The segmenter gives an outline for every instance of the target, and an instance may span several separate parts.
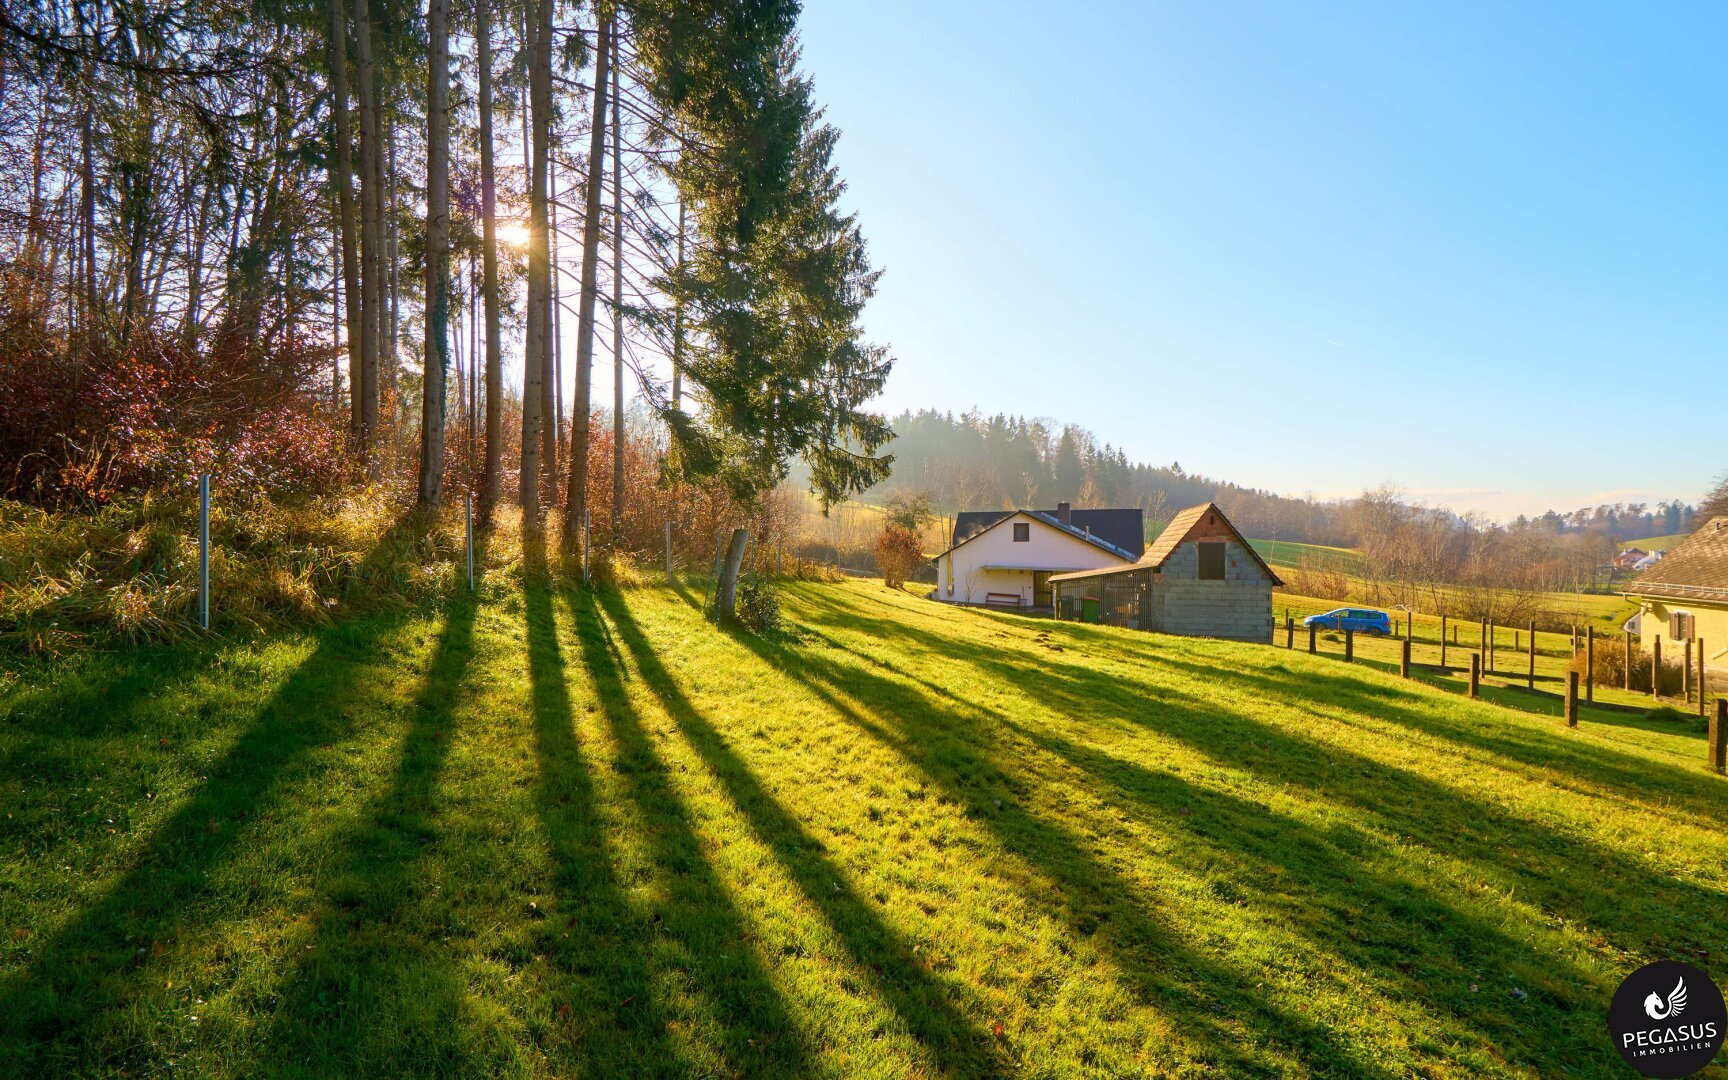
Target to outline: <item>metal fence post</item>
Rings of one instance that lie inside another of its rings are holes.
[[[210,626],[210,577],[209,573],[210,553],[209,515],[210,507],[210,474],[201,474],[199,478],[200,520],[199,536],[200,540],[199,569],[200,627],[207,630]]]
[[[585,584],[589,582],[590,576],[589,568],[590,564],[589,550],[590,546],[590,512],[584,508],[582,528],[583,528],[582,547],[582,577]]]
[[[672,530],[672,525],[669,517],[664,524],[665,552],[665,571],[669,580],[673,575]]]
[[[465,526],[466,560],[468,587],[470,592],[474,592],[475,584],[474,553],[472,508],[472,494],[465,495]]]

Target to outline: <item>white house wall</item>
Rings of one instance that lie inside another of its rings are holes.
[[[984,604],[989,593],[1018,595],[1022,605],[1030,606],[1033,601],[1032,569],[1058,572],[1095,569],[1126,565],[1129,561],[1025,515],[1016,515],[971,539],[938,559],[938,598],[948,602]],[[1030,539],[1025,542],[1013,542],[1013,521],[1030,524]],[[1013,571],[985,568],[1016,567]]]

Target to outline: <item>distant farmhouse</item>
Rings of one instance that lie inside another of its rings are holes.
[[[1659,552],[1646,557],[1644,572],[1625,587],[1625,595],[1640,606],[1635,626],[1644,648],[1649,651],[1659,637],[1670,656],[1685,643],[1705,642],[1707,667],[1716,672],[1728,666],[1728,517],[1716,517],[1661,557]]]
[[[1004,510],[960,513],[956,518],[950,547],[935,557],[938,581],[936,598],[950,603],[1050,610],[1053,604],[1050,580],[1057,573],[1133,564],[1145,549],[1143,515],[1140,509],[1075,510],[1065,501],[1052,510]]]
[[[1179,512],[1137,562],[1057,575],[1051,579],[1057,617],[1182,635],[1205,636],[1269,643],[1274,635],[1272,589],[1283,583],[1216,505],[1209,503]]]
[[[1614,567],[1619,570],[1631,570],[1650,553],[1637,547],[1630,547],[1620,552],[1613,560]]]

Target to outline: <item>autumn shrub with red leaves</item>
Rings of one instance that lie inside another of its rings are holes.
[[[889,524],[884,526],[873,547],[876,561],[883,574],[885,583],[889,588],[900,588],[918,569],[926,560],[923,553],[922,542],[917,533],[898,524]]]
[[[0,495],[44,505],[103,504],[124,493],[184,485],[199,473],[210,473],[225,490],[267,493],[328,491],[350,472],[340,420],[320,398],[304,391],[329,352],[291,335],[268,349],[219,331],[200,345],[170,335],[139,331],[128,345],[74,348],[16,323],[0,328],[0,456]]]

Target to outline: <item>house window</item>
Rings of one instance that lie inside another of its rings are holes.
[[[1672,640],[1685,642],[1695,640],[1695,616],[1688,613],[1675,612],[1670,615],[1670,636]]]
[[[1030,537],[1029,533],[1030,529],[1029,523],[1015,523],[1013,526],[1013,542],[1029,542]]]
[[[1203,580],[1225,580],[1226,575],[1225,570],[1226,544],[1214,542],[1202,542],[1197,544],[1199,563],[1198,579]]]

